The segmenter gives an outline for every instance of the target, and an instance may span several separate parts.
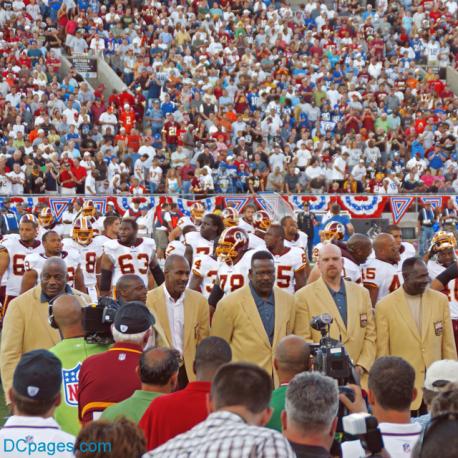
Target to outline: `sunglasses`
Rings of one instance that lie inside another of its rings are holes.
[[[458,413],[449,412],[442,414],[432,418],[430,422],[425,428],[422,432],[417,445],[419,451],[418,458],[422,458],[423,449],[425,444],[432,433],[432,431],[437,429],[439,425],[441,425],[448,421],[452,421],[457,422],[457,431],[458,429]]]

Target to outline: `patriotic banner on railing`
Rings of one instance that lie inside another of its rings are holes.
[[[49,206],[53,215],[53,216],[56,221],[60,221],[64,212],[65,212],[72,202],[74,198],[66,198],[53,197],[49,198]]]
[[[351,218],[379,218],[383,211],[389,211],[386,204],[391,204],[391,211],[394,223],[398,223],[416,200],[422,205],[429,201],[434,208],[441,208],[450,197],[458,208],[458,196],[439,196],[435,195],[415,196],[341,195],[301,195],[294,194],[281,196],[293,208],[299,210],[303,209],[304,202],[308,202],[311,211],[319,213],[328,211],[330,203],[335,202],[339,203],[343,212],[348,212]],[[165,202],[177,204],[179,211],[185,215],[189,215],[190,207],[196,200],[188,200],[176,196],[154,195],[145,195],[143,196],[76,196],[87,200],[91,199],[100,213],[106,213],[108,201],[113,203],[117,212],[121,215],[130,208],[134,199],[142,199],[141,205],[151,208],[157,208]],[[262,194],[255,196],[244,195],[214,196],[208,197],[200,200],[209,212],[213,211],[217,206],[221,208],[230,203],[240,211],[251,201],[257,203],[258,207],[266,209],[270,212],[277,202],[273,195]],[[30,211],[39,203],[49,205],[55,218],[59,221],[74,197],[23,196],[11,196],[10,199],[13,210],[16,203],[22,202]],[[1,206],[6,196],[1,196],[0,201]]]
[[[352,218],[379,218],[383,212],[388,199],[384,196],[368,195],[364,195],[358,196],[348,195],[346,196],[339,196],[337,201],[343,209],[348,211]]]
[[[443,200],[442,196],[420,196],[418,201],[422,204],[430,203],[434,209],[438,208],[442,208]]]
[[[391,210],[394,224],[398,224],[398,223],[403,217],[411,205],[415,198],[406,196],[394,196],[390,198]]]

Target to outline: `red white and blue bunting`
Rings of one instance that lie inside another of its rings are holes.
[[[391,210],[394,224],[398,224],[398,223],[403,217],[413,202],[415,198],[410,196],[394,196],[390,198]]]
[[[295,194],[281,196],[294,210],[302,210],[304,202],[308,202],[312,212],[327,212],[331,203],[338,202],[344,212],[348,212],[351,218],[380,218],[382,213],[391,211],[394,224],[399,223],[415,200],[422,206],[427,202],[431,203],[434,208],[440,208],[446,204],[448,199],[452,199],[458,209],[458,196],[434,196],[416,196],[340,195],[300,195]],[[77,196],[86,200],[92,200],[100,213],[105,213],[108,202],[112,202],[117,212],[122,215],[136,202],[140,203],[140,208],[157,208],[165,202],[176,204],[179,212],[189,217],[191,205],[196,201],[173,196],[145,195],[142,196]],[[223,209],[229,203],[240,211],[249,203],[254,203],[259,208],[267,209],[270,213],[275,203],[272,196],[259,195],[255,196],[241,195],[210,196],[200,200],[208,212],[212,212],[217,208]],[[14,209],[15,203],[22,202],[29,211],[33,211],[38,203],[49,205],[55,218],[59,220],[72,201],[73,197],[23,196],[11,196],[10,200]],[[0,207],[3,203],[4,197],[0,197]]]

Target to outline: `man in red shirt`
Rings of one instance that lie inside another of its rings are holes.
[[[72,169],[72,165],[71,161],[67,159],[62,162],[61,170],[59,176],[59,182],[61,186],[61,194],[71,195],[75,194],[76,188],[76,180],[73,174]]]
[[[135,127],[135,113],[129,104],[124,104],[119,119],[120,124],[126,129],[126,134],[130,134],[131,130]]]
[[[180,434],[187,431],[202,421],[208,416],[207,405],[207,398],[210,392],[211,381],[216,372],[222,365],[231,362],[232,354],[229,344],[223,339],[214,336],[205,338],[197,347],[194,365],[194,369],[196,376],[196,381],[190,383],[182,390],[153,400],[140,421],[139,425],[144,432],[147,442],[147,449],[151,450]]]
[[[87,175],[87,171],[86,168],[80,165],[80,161],[79,159],[75,159],[73,160],[73,164],[71,167],[71,173],[73,174],[76,185],[76,193],[79,194],[84,194],[85,190],[85,180]]]
[[[152,334],[152,326],[155,322],[154,317],[141,302],[129,302],[117,311],[114,322],[111,328],[115,344],[106,352],[91,356],[84,361],[79,372],[79,383],[77,395],[78,401],[78,412],[79,418],[83,425],[97,418],[106,408],[131,396],[135,390],[141,390],[141,383],[137,370],[141,355]]]
[[[171,152],[175,151],[178,144],[178,131],[180,126],[174,119],[171,113],[167,113],[166,120],[163,126],[162,132],[163,136],[163,140],[166,144],[166,146]]]

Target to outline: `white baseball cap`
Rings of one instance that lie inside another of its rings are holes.
[[[424,388],[433,391],[438,391],[442,388],[448,383],[458,383],[458,361],[452,360],[441,360],[433,362],[427,370],[424,384]]]

